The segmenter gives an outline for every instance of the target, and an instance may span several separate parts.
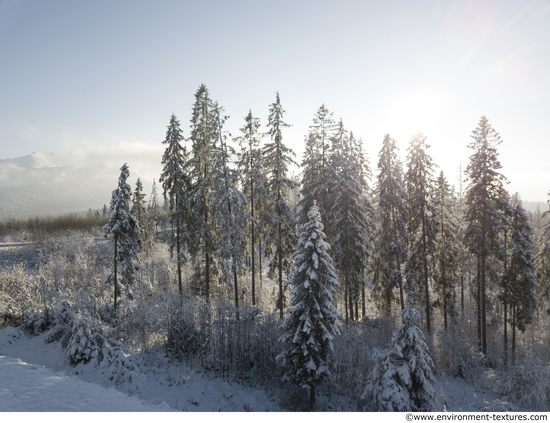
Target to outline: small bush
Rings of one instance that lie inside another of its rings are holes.
[[[500,375],[500,381],[497,386],[497,393],[505,397],[510,401],[521,407],[531,410],[547,410],[550,391],[550,367],[542,362],[539,358],[527,362],[523,365],[519,366],[514,366]]]
[[[75,313],[72,329],[72,333],[68,343],[68,356],[72,364],[86,363],[97,358],[101,352],[102,338],[102,330],[100,322],[92,318],[88,312],[84,311]]]

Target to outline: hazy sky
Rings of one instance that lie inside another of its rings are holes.
[[[36,151],[53,152],[66,159],[96,162],[113,167],[114,175],[125,161],[129,164],[133,179],[158,177],[165,133],[171,112],[179,118],[187,137],[194,94],[202,82],[230,116],[225,128],[236,137],[249,109],[266,124],[269,105],[279,90],[288,123],[294,125],[283,133],[285,142],[296,151],[298,163],[302,160],[303,141],[315,112],[323,102],[346,127],[363,140],[375,169],[383,137],[388,132],[399,144],[403,161],[409,139],[419,130],[427,136],[431,155],[453,184],[457,184],[459,163],[468,164],[470,136],[483,114],[501,135],[500,157],[504,174],[510,181],[509,192],[519,191],[524,200],[546,201],[550,185],[550,0],[365,1],[260,1],[115,1],[0,0],[0,159],[26,155]]]

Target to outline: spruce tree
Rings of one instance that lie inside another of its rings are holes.
[[[214,159],[214,152],[220,138],[218,116],[220,112],[220,106],[210,98],[209,90],[202,84],[195,94],[195,102],[192,110],[191,129],[189,138],[192,143],[192,153],[187,165],[192,187],[192,198],[190,222],[193,229],[190,233],[189,248],[194,261],[194,267],[193,286],[196,292],[201,294],[208,302],[210,298],[211,285],[216,269],[214,257],[216,249],[215,240],[216,236],[214,226],[211,220],[209,198],[212,182]]]
[[[281,320],[283,317],[284,302],[283,289],[283,271],[290,268],[290,256],[296,245],[296,219],[287,202],[287,192],[298,185],[297,183],[287,177],[289,165],[296,164],[292,158],[294,152],[283,144],[282,128],[290,126],[283,121],[284,110],[281,105],[278,92],[275,103],[271,104],[268,120],[269,133],[271,138],[271,143],[267,143],[264,147],[264,162],[268,180],[267,185],[267,197],[265,217],[266,221],[265,241],[266,245],[265,252],[267,257],[271,256],[270,266],[270,273],[278,272],[278,280],[279,294],[277,304]]]
[[[218,115],[219,134],[221,135],[218,146],[214,151],[214,164],[212,172],[212,185],[208,200],[210,207],[211,218],[212,224],[215,228],[216,237],[217,255],[224,263],[224,273],[225,281],[230,280],[225,275],[229,274],[233,279],[235,307],[237,319],[239,319],[239,294],[237,273],[242,264],[245,245],[244,231],[247,218],[245,210],[246,206],[246,198],[238,187],[242,180],[241,174],[229,166],[229,154],[235,152],[227,145],[225,137],[222,132],[222,117]]]
[[[545,298],[547,303],[550,299],[550,220],[547,223],[542,225],[540,229],[539,242],[539,248],[535,259],[536,267],[536,275],[539,282],[539,292],[541,298]],[[544,218],[550,215],[550,191],[548,192],[549,200],[548,199],[549,209],[544,212],[541,217]],[[550,315],[550,307],[546,310]]]
[[[158,198],[157,185],[156,187],[155,177],[153,179],[150,198],[148,206],[147,211],[154,226],[155,233],[157,233],[160,220],[160,208]]]
[[[375,281],[374,292],[380,302],[385,309],[388,316],[391,312],[391,305],[394,300],[394,289],[398,286],[401,309],[405,308],[404,301],[403,278],[401,266],[407,254],[408,233],[407,229],[408,213],[406,202],[407,196],[403,183],[402,165],[397,155],[398,149],[395,141],[387,134],[384,139],[382,148],[379,154],[378,171],[378,213],[381,224],[379,235],[377,242],[379,250],[380,268],[380,275]]]
[[[130,174],[127,164],[124,164],[121,168],[121,173],[119,177],[117,189],[113,190],[110,206],[112,213],[109,221],[103,228],[105,236],[112,233],[114,246],[113,263],[114,301],[114,315],[115,323],[117,320],[117,310],[119,290],[118,285],[118,264],[120,264],[120,282],[125,288],[128,296],[132,297],[131,286],[134,280],[134,274],[139,267],[139,249],[143,247],[143,243],[140,234],[140,228],[137,220],[130,211],[131,192],[131,188],[127,181]]]
[[[473,132],[472,137],[474,141],[467,146],[474,151],[466,170],[468,185],[465,200],[466,211],[465,218],[468,225],[465,232],[465,240],[471,252],[476,255],[478,263],[478,285],[477,290],[479,294],[478,307],[478,339],[482,353],[487,354],[487,336],[486,332],[487,324],[486,310],[487,265],[488,258],[492,256],[497,257],[501,249],[498,233],[503,220],[502,211],[505,207],[508,196],[504,188],[505,177],[498,171],[501,167],[498,157],[497,146],[502,142],[500,136],[491,126],[486,117],[482,116],[478,126]]]
[[[460,248],[457,240],[460,229],[458,219],[456,215],[456,199],[442,170],[437,179],[434,193],[435,207],[435,220],[438,230],[436,236],[436,247],[434,256],[435,278],[435,288],[439,295],[439,299],[438,303],[441,307],[444,321],[444,329],[448,330],[448,325],[449,316],[456,316],[456,308],[455,287],[458,270],[458,263],[460,256]]]
[[[364,191],[364,183],[361,179],[361,173],[357,155],[352,148],[355,143],[353,134],[350,134],[349,140],[344,140],[341,158],[339,180],[335,187],[336,197],[333,213],[335,220],[336,236],[335,234],[336,258],[337,266],[344,275],[345,284],[344,291],[346,325],[348,321],[348,309],[352,320],[354,316],[353,305],[357,303],[363,282],[362,278],[363,270],[367,267],[368,253],[367,245],[369,245],[372,231],[368,220],[369,212],[372,207]]]
[[[314,409],[315,399],[315,386],[331,375],[329,369],[334,337],[340,333],[340,323],[338,313],[333,304],[333,295],[339,285],[329,252],[330,246],[325,240],[319,209],[314,201],[309,213],[309,221],[302,226],[298,247],[294,253],[294,262],[288,284],[292,285],[289,317],[285,319],[281,327],[285,333],[280,340],[284,345],[284,351],[277,359],[282,360],[286,369],[284,379],[304,387],[310,387],[310,408]]]
[[[323,104],[316,113],[306,139],[306,147],[302,163],[303,173],[300,192],[302,197],[298,204],[299,214],[299,224],[305,223],[308,219],[308,214],[314,199],[318,199],[318,206],[321,214],[324,218],[325,224],[325,231],[329,240],[332,241],[334,236],[332,210],[335,199],[332,189],[336,182],[336,175],[331,165],[330,143],[335,131],[335,123],[332,116]]]
[[[408,262],[409,284],[416,280],[418,292],[423,292],[427,329],[428,333],[432,333],[431,324],[431,305],[429,284],[430,276],[433,272],[432,266],[437,228],[434,221],[435,210],[432,199],[433,183],[433,171],[434,165],[431,158],[425,151],[430,147],[425,143],[426,137],[421,134],[417,134],[411,139],[408,151],[407,162],[407,171],[405,177],[405,181],[408,197],[408,211],[409,257]]]
[[[393,333],[392,348],[378,355],[378,362],[371,375],[371,380],[363,395],[363,399],[370,399],[372,408],[377,411],[414,411],[421,412],[434,411],[436,396],[434,387],[435,379],[433,375],[434,365],[429,353],[422,331],[416,324],[420,317],[419,313],[413,306],[412,299],[413,295],[409,292],[409,305],[402,312],[403,324]]]
[[[249,220],[250,233],[248,236],[248,243],[251,253],[252,293],[252,305],[256,305],[256,239],[260,229],[259,225],[261,213],[264,208],[266,192],[266,180],[263,170],[263,158],[259,146],[261,135],[259,132],[260,120],[252,115],[250,110],[248,114],[245,118],[245,125],[240,129],[242,136],[235,138],[241,148],[241,158],[238,164],[243,180],[243,192],[246,196],[248,200],[249,212],[250,219]]]
[[[171,238],[171,249],[176,248],[178,285],[180,296],[183,296],[183,289],[181,269],[181,265],[184,258],[182,248],[182,235],[185,230],[184,226],[189,214],[189,202],[188,197],[189,185],[189,181],[185,171],[185,161],[187,157],[187,153],[182,143],[184,140],[179,121],[174,114],[172,114],[165,138],[162,144],[166,144],[166,148],[162,158],[163,170],[159,180],[162,184],[164,192],[164,196],[167,201],[168,207],[171,217],[172,227],[175,228],[176,234],[175,239]]]
[[[138,220],[141,224],[145,223],[145,218],[146,210],[145,206],[146,202],[145,199],[145,195],[143,192],[143,185],[139,177],[136,183],[135,191],[133,195],[132,208],[132,213]]]
[[[530,220],[522,206],[517,194],[512,202],[511,231],[511,250],[510,261],[503,278],[503,291],[500,297],[511,310],[512,326],[512,357],[515,358],[516,332],[516,327],[523,332],[529,324],[533,323],[538,302],[536,296],[537,282],[535,276],[533,232]]]

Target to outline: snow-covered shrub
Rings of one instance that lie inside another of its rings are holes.
[[[496,389],[497,393],[518,406],[531,410],[548,410],[548,401],[550,398],[550,367],[539,359],[527,360],[523,365],[513,366],[506,371],[500,374],[500,380]]]
[[[51,323],[48,314],[44,311],[25,311],[23,317],[24,321],[22,325],[22,329],[26,332],[31,335],[37,335],[43,332],[49,328]]]
[[[190,310],[191,307],[181,306],[176,304],[171,308],[171,312],[166,323],[167,338],[166,341],[166,349],[169,354],[177,359],[188,358],[199,350],[201,343],[201,334],[197,328],[192,314]]]
[[[470,381],[474,381],[478,379],[479,375],[483,370],[483,356],[480,351],[475,338],[462,331],[457,326],[453,326],[448,330],[442,332],[439,337],[438,362],[438,370],[443,373]]]
[[[100,322],[92,318],[87,311],[80,311],[75,313],[73,323],[71,335],[67,346],[68,352],[68,357],[72,364],[86,363],[93,359],[97,359],[102,349],[102,328]]]
[[[374,349],[372,353],[373,358],[377,363],[371,374],[371,381],[363,394],[362,399],[366,401],[365,411],[410,411],[414,408],[407,387],[408,372],[404,372],[405,369],[401,366],[396,365],[403,357],[400,351],[392,348],[387,350]]]
[[[141,367],[143,366],[141,360],[130,350],[121,343],[111,338],[105,338],[102,347],[102,359],[98,366],[103,374],[116,385],[121,385],[127,382],[129,383],[134,382],[143,374]]]
[[[19,322],[19,319],[22,314],[18,304],[11,296],[4,292],[0,292],[0,328],[4,326],[10,325],[17,326]]]
[[[63,348],[67,348],[70,339],[72,335],[72,331],[75,312],[71,304],[66,301],[61,301],[52,311],[52,327],[48,332],[45,339],[45,343],[60,342]]]
[[[0,317],[5,322],[14,325],[18,325],[24,322],[25,318],[25,313],[33,312],[40,309],[36,296],[36,292],[32,291],[32,278],[28,273],[25,264],[21,263],[16,263],[11,269],[7,268],[0,269]]]
[[[402,311],[403,323],[394,333],[393,346],[383,353],[376,353],[378,362],[371,375],[370,381],[363,395],[363,399],[370,400],[370,407],[374,410],[378,409],[386,411],[432,411],[436,403],[436,393],[433,385],[435,381],[433,374],[434,366],[431,358],[428,353],[428,348],[421,330],[415,323],[420,317],[418,312],[413,308],[412,302]]]

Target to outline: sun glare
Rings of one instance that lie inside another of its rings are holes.
[[[396,138],[409,140],[415,134],[419,132],[428,135],[434,131],[444,112],[445,108],[445,98],[443,93],[435,91],[421,91],[417,92],[405,93],[394,98],[389,106],[389,128],[390,134],[395,135]]]

